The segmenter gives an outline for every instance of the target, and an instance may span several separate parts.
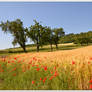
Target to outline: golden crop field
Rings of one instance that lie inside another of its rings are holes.
[[[4,67],[0,68],[1,70],[3,69],[3,71],[0,71],[0,72],[2,75],[0,75],[0,80],[4,81],[0,83],[1,87],[1,89],[38,89],[49,89],[47,90],[54,89],[62,90],[65,89],[92,89],[92,46],[88,46],[86,47],[80,48],[72,50],[59,51],[49,52],[39,52],[20,54],[12,55],[9,57],[2,59],[1,60],[3,65],[0,66],[0,67],[2,66]],[[3,68],[5,67],[7,66],[6,70],[8,74],[5,74],[4,70]],[[1,78],[3,77],[1,76],[5,76],[3,78],[5,78],[7,79],[3,79]],[[17,82],[20,81],[20,82],[17,86]]]

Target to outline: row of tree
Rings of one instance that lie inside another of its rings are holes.
[[[92,31],[87,31],[89,32],[82,32],[78,34],[75,34],[71,33],[66,35],[60,39],[60,43],[69,43],[74,42],[72,43],[84,45],[86,44],[87,45],[90,43],[92,43]]]
[[[34,19],[35,24],[30,26],[29,28],[26,27],[25,29],[23,26],[23,22],[19,19],[14,20],[16,21],[8,21],[8,20],[5,22],[1,22],[0,26],[5,33],[9,33],[12,34],[13,38],[14,37],[12,44],[15,45],[19,44],[23,49],[25,53],[26,51],[26,46],[27,38],[30,38],[30,41],[33,41],[37,48],[37,52],[39,52],[39,47],[44,45],[45,44],[50,44],[51,50],[51,51],[53,50],[52,45],[54,44],[56,45],[56,49],[58,49],[58,45],[60,38],[64,36],[65,34],[64,30],[62,29],[64,28],[57,28],[51,29],[51,28],[46,26],[42,26],[40,23],[35,20]]]

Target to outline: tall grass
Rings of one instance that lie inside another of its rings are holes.
[[[64,61],[61,63],[57,62],[54,60],[52,61],[47,58],[48,57],[43,57],[46,59],[42,59],[35,56],[36,57],[33,57],[29,54],[30,55],[27,54],[23,55],[19,55],[15,57],[10,57],[2,59],[0,59],[0,89],[9,89],[18,90],[22,89],[29,90],[72,90],[78,90],[91,89],[91,82],[89,82],[92,78],[92,63],[90,58],[89,61],[90,62],[77,62],[70,60],[72,61]],[[29,57],[30,57],[30,59],[26,59]],[[21,58],[22,56],[22,60]]]

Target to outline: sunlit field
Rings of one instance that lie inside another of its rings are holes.
[[[35,90],[67,90],[72,89],[81,90],[88,89],[88,90],[92,89],[92,46],[89,46],[85,47],[71,50],[48,52],[36,52],[16,54],[5,57],[6,58],[2,57],[0,59],[0,89],[23,89],[28,90],[26,89]]]

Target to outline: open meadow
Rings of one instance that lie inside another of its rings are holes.
[[[92,50],[92,46],[88,46],[84,47],[75,49],[67,50],[62,50],[50,52],[33,52],[23,53],[17,54],[19,53],[13,54],[8,55],[10,56],[3,57],[1,54],[0,63],[0,89],[13,89],[18,90],[16,89],[34,90],[72,90],[77,90],[92,89]]]
[[[55,0],[55,2],[51,1],[52,2],[44,1],[46,2],[40,1],[39,3],[39,0],[35,2],[34,1],[30,2],[25,0],[22,2],[17,2],[19,1],[14,2],[10,1],[11,2],[0,2],[0,12],[1,10],[0,17],[0,90],[92,90],[92,11],[92,2],[69,2],[71,1],[62,2]]]

